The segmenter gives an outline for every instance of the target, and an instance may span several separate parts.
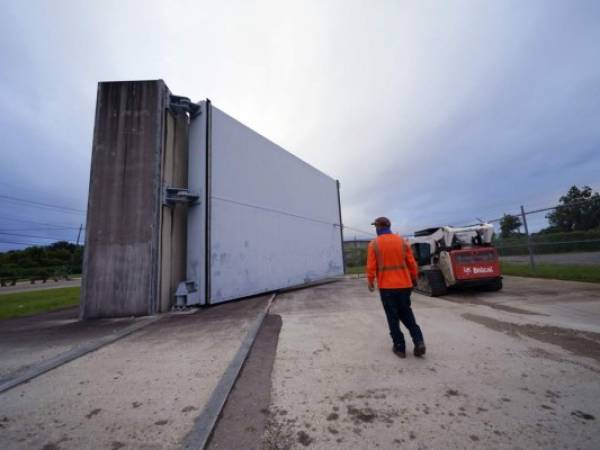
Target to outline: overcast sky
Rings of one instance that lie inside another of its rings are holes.
[[[216,106],[341,182],[344,222],[351,227],[368,230],[374,216],[389,215],[397,231],[406,232],[437,224],[462,224],[517,211],[521,203],[530,209],[552,205],[573,183],[600,189],[600,1],[332,1],[298,2],[106,1],[3,1],[0,19],[0,195],[82,210],[86,208],[93,122],[97,81],[163,78],[172,92],[198,100],[209,97]],[[29,206],[0,197],[0,242],[45,242],[32,236],[60,237],[75,240],[85,216],[79,212]],[[0,243],[0,252],[12,246]],[[50,231],[40,223],[52,224]]]

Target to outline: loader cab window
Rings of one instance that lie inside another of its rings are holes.
[[[426,243],[416,243],[411,245],[412,252],[415,259],[419,267],[420,266],[427,265],[431,264],[431,256],[430,245]]]

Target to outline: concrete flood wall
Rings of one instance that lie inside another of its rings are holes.
[[[183,97],[173,96],[162,80],[99,83],[92,157],[82,289],[82,318],[93,318],[145,315],[168,311],[174,303],[176,286],[183,280],[195,282],[197,290],[188,297],[187,304],[212,304],[328,278],[343,273],[339,183],[211,105],[209,101],[193,104]],[[200,196],[194,204],[165,202],[165,187],[187,188]]]
[[[162,205],[162,186],[167,182],[187,184],[187,116],[174,114],[166,110],[171,93],[162,80],[99,83],[93,144],[86,228],[86,236],[81,299],[81,318],[91,318],[148,315],[168,309],[174,285],[185,274],[184,262],[178,262],[173,253],[181,254],[181,242],[185,243],[185,212],[167,210]]]

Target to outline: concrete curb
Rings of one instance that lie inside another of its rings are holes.
[[[29,368],[19,375],[0,380],[0,394],[17,386],[82,356],[88,353],[95,351],[151,324],[155,323],[164,316],[153,316],[137,323],[131,325],[116,333],[101,338],[93,342],[81,345],[58,355],[48,360]]]
[[[246,360],[260,328],[277,294],[273,293],[269,299],[267,305],[254,321],[236,354],[213,391],[207,403],[202,411],[195,421],[193,428],[185,437],[181,446],[182,450],[202,450],[206,447],[225,404]]]

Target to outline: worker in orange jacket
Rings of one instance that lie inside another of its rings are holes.
[[[422,332],[415,319],[411,306],[410,296],[413,287],[416,283],[418,275],[418,267],[414,259],[410,247],[402,237],[391,232],[391,221],[385,217],[379,217],[372,224],[376,227],[377,237],[368,245],[367,269],[368,287],[371,292],[375,290],[375,279],[377,284],[393,342],[393,352],[401,358],[406,358],[405,341],[399,325],[400,320],[409,331],[414,344],[414,355],[421,358],[425,353],[426,349]]]

